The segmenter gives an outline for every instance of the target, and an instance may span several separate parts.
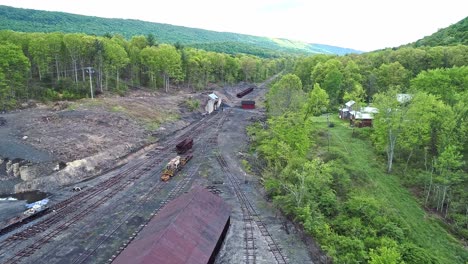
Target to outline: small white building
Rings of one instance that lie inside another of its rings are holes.
[[[354,106],[356,102],[352,100],[349,101],[345,103],[345,107],[339,109],[339,118],[342,119],[349,119],[350,117],[350,112],[353,111],[353,106]]]
[[[212,94],[208,94],[208,100],[205,107],[205,111],[209,114],[210,114],[215,110],[216,110],[221,106],[222,100],[222,99],[218,97],[215,93],[210,93]]]

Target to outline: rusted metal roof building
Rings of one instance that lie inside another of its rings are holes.
[[[117,264],[138,263],[179,264],[183,263],[198,264],[213,263],[226,234],[229,226],[231,208],[224,202],[222,198],[211,193],[207,190],[199,186],[192,189],[189,193],[182,195],[165,206],[148,224],[119,256],[112,262]]]

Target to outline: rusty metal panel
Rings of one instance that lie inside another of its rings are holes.
[[[182,195],[168,204],[156,215],[121,254],[117,257],[113,263],[156,263],[179,264],[183,263],[200,264],[205,264],[209,262],[220,239],[224,236],[225,228],[229,223],[229,220],[231,208],[224,202],[222,198],[211,193],[207,190],[199,186],[192,189],[189,193]]]

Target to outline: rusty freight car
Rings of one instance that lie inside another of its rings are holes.
[[[244,90],[238,93],[237,93],[236,97],[237,95],[237,98],[241,98],[246,95],[253,91],[254,88],[252,87],[249,88]]]
[[[193,144],[193,139],[191,138],[185,138],[183,141],[179,142],[176,146],[176,151],[178,154],[182,154],[186,152],[190,149],[192,148]]]

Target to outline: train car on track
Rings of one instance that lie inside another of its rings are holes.
[[[167,181],[176,174],[176,172],[180,171],[193,156],[189,154],[189,155],[186,156],[182,158],[179,156],[177,156],[169,161],[162,173],[161,178],[161,180],[165,182]]]
[[[249,100],[243,100],[241,103],[241,108],[244,109],[255,109],[255,101]]]
[[[191,138],[185,138],[183,141],[179,142],[176,146],[176,151],[178,154],[182,154],[186,152],[190,149],[192,148],[193,144],[193,139]]]
[[[237,93],[236,97],[237,95],[237,98],[241,98],[246,95],[252,92],[254,88],[255,87],[251,87],[249,88],[244,90],[238,93]]]

